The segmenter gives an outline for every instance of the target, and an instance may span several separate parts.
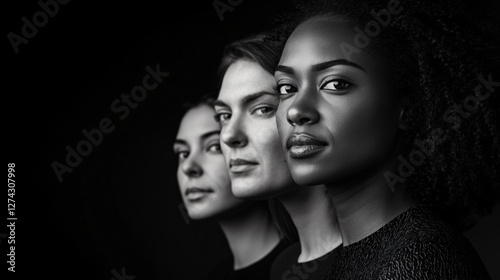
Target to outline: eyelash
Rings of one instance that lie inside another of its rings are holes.
[[[274,112],[275,114],[276,109],[274,107],[270,106],[262,106],[257,108],[251,113],[254,113],[258,111],[261,111],[261,114],[265,116],[268,116],[273,114]],[[262,112],[262,109],[270,109],[270,112]]]
[[[206,152],[213,152],[222,153],[221,147],[220,144],[212,144],[211,146],[210,144],[206,150]],[[175,152],[175,154],[179,161],[185,159],[189,156],[189,151],[178,151],[180,152]],[[212,146],[213,147],[216,146],[218,147],[217,151],[211,151]],[[180,156],[184,154],[186,154],[185,157],[182,157]]]
[[[209,151],[211,151],[210,149],[215,146],[219,147],[217,148],[219,149],[215,152],[221,153],[221,148],[220,144],[214,144],[210,145],[207,149],[207,151],[211,152]]]
[[[319,88],[324,89],[326,85],[332,83],[332,82],[343,83],[347,85],[342,89],[338,89],[334,90],[330,89],[327,90],[335,91],[339,91],[347,89],[351,87],[352,85],[353,84],[343,79],[336,78],[336,79],[327,80],[327,81]]]
[[[213,116],[216,122],[221,123],[225,121],[228,121],[226,120],[222,120],[219,118],[223,115],[230,115],[230,113],[226,113],[222,112],[221,113],[217,113]]]
[[[216,122],[221,123],[227,122],[231,115],[230,113],[220,112],[221,113],[217,113],[213,116]],[[259,110],[266,109],[271,109],[271,112],[262,112],[261,114],[265,115],[269,115],[275,112],[275,108],[271,106],[262,106],[252,111],[252,114]],[[224,115],[229,115],[227,120],[221,120],[221,116],[223,116]]]
[[[175,155],[177,156],[178,160],[184,159],[187,158],[188,154],[189,156],[189,152],[185,151],[180,151],[182,152],[176,152]],[[182,158],[181,159],[181,154],[185,154],[183,153],[187,153],[186,157]]]
[[[343,79],[337,78],[326,81],[320,87],[320,89],[325,90],[332,91],[336,91],[334,92],[345,90],[353,86],[353,84]],[[276,84],[273,88],[278,95],[282,97],[285,96],[292,94],[290,93],[281,93],[281,91],[280,91],[282,87],[287,86],[291,88],[289,89],[294,89],[296,93],[298,89],[294,86],[288,83],[284,83],[282,84]],[[325,89],[325,86],[333,82],[343,83],[347,85],[342,89]]]

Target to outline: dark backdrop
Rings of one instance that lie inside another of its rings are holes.
[[[176,163],[172,153],[172,144],[180,116],[180,104],[213,91],[216,83],[215,71],[224,45],[251,33],[266,29],[273,14],[281,11],[288,1],[244,0],[220,19],[211,1],[158,1],[153,4],[140,1],[114,4],[73,0],[66,4],[59,4],[59,11],[15,52],[7,36],[3,40],[5,58],[3,77],[8,86],[3,89],[6,129],[4,133],[7,162],[16,162],[16,276],[48,277],[52,279],[106,279],[133,279],[200,279],[212,265],[230,254],[219,227],[210,221],[196,222],[189,221],[179,206],[181,202],[175,177]],[[499,246],[498,210],[496,216],[489,217],[467,234],[479,252],[493,277],[499,278]],[[107,117],[115,127],[113,131],[103,135],[102,140],[68,172],[63,174],[60,183],[51,165],[56,161],[66,165],[67,146],[76,150],[79,143],[88,138],[81,132],[99,128],[99,123]],[[147,66],[154,68],[170,74],[125,116],[123,111],[113,112],[110,107],[116,99],[122,107],[121,94],[130,95],[134,86],[141,85]],[[36,1],[11,1],[2,8],[6,35],[10,32],[22,35],[23,16],[32,22],[34,14],[42,9]],[[2,261],[7,252],[7,239],[1,235]],[[3,260],[3,272],[8,266]],[[7,233],[3,225],[0,233]],[[219,0],[225,3],[238,1]]]

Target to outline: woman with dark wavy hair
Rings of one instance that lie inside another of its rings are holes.
[[[471,227],[478,216],[490,213],[494,204],[498,201],[500,138],[498,118],[499,102],[499,67],[498,29],[490,20],[489,6],[463,1],[391,1],[312,1],[286,17],[287,21],[279,31],[287,38],[275,75],[280,99],[277,116],[278,127],[285,156],[295,182],[301,185],[325,184],[332,198],[343,239],[343,248],[331,264],[327,279],[489,279],[489,275],[476,252],[460,231]]]
[[[251,274],[258,271],[267,277],[270,264],[284,245],[276,247],[275,252],[270,252],[270,248],[275,247],[278,233],[278,229],[269,209],[267,201],[253,201],[240,199],[234,196],[231,190],[231,183],[220,143],[220,124],[214,120],[213,98],[204,95],[198,102],[185,105],[186,109],[181,120],[173,148],[178,160],[177,178],[184,205],[190,218],[194,220],[204,220],[209,219],[217,222],[220,226],[229,246],[231,257],[216,266],[207,279],[238,279],[237,276],[245,272],[255,276],[262,274]]]

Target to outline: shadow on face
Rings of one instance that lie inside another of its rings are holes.
[[[295,185],[285,161],[278,135],[275,116],[279,101],[273,89],[275,84],[273,76],[257,63],[249,60],[240,59],[230,65],[224,76],[218,98],[215,104],[215,109],[222,128],[221,132],[222,148],[224,155],[229,166],[233,192],[237,197],[246,198],[266,198],[287,191]]]
[[[208,105],[201,105],[191,109],[185,114],[181,122],[174,145],[174,151],[178,158],[177,178],[184,204],[191,219],[199,219],[212,218],[232,212],[248,203],[235,197],[231,191],[231,183],[223,155],[220,146],[220,126],[214,119],[214,111],[212,107]]]
[[[386,76],[387,66],[365,49],[355,54],[347,53],[342,46],[353,43],[355,33],[349,24],[333,20],[322,19],[306,21],[296,28],[287,41],[275,74],[281,101],[277,113],[277,123],[283,149],[294,180],[300,185],[313,185],[333,182],[385,163],[393,150],[399,125],[400,107],[395,97],[393,88]]]

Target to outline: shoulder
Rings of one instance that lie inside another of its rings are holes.
[[[401,223],[391,239],[393,242],[382,270],[383,279],[390,278],[401,279],[490,279],[481,260],[472,246],[465,236],[456,229],[435,216],[429,209],[419,207],[411,210]]]

